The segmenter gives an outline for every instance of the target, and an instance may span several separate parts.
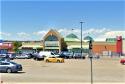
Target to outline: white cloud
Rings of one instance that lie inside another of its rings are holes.
[[[124,37],[125,35],[125,31],[109,31],[111,32],[107,32],[106,31],[105,36],[111,37],[122,36]]]
[[[7,36],[7,37],[11,36],[11,34],[6,32],[0,32],[0,36]]]
[[[117,36],[121,36],[125,38],[125,31],[113,31],[109,29],[105,28],[91,28],[89,29],[84,30],[83,28],[83,33],[82,35],[84,39],[84,37],[89,35],[90,36],[96,41],[98,40],[99,41],[105,41],[107,37],[108,38],[115,38]],[[17,33],[17,37],[16,35],[14,36],[13,36],[9,33],[0,32],[0,36],[2,36],[10,39],[11,38],[15,39],[16,41],[16,39],[25,40],[42,40],[45,35],[46,35],[49,30],[48,29],[46,30],[39,30],[41,31],[34,32],[31,34],[30,34],[23,32]],[[59,29],[55,29],[64,37],[68,35],[68,34],[73,33],[79,37],[77,38],[81,38],[81,31],[80,29],[76,29],[72,30],[72,29],[61,28]],[[11,36],[13,37],[10,37]],[[21,38],[18,38],[19,37]]]
[[[39,30],[41,31],[33,32],[33,35],[35,35],[35,37],[41,40],[42,40],[45,35],[46,35],[49,30]]]
[[[85,36],[89,36],[88,35],[94,38],[94,40],[103,41],[105,41],[107,37],[108,38],[115,38],[117,36],[121,36],[125,38],[125,31],[112,31],[111,29],[103,28],[89,28],[91,29],[84,30],[82,31],[83,35],[82,33],[83,39]],[[72,33],[73,33],[79,37],[80,39],[81,37],[81,30],[79,29],[73,29],[75,30],[67,29],[60,29],[57,31],[63,35],[63,37],[64,37],[69,34]]]
[[[19,36],[28,36],[30,35],[24,32],[21,32],[16,34]]]
[[[25,39],[29,38],[30,34],[24,32],[20,32],[16,34],[20,37],[21,37],[22,40],[22,38]]]
[[[45,35],[48,31],[42,30],[41,31],[33,32],[34,35],[41,36]]]
[[[83,38],[84,37],[88,35],[93,36],[104,34],[106,32],[110,31],[110,29],[102,28],[103,29],[98,28],[100,29],[94,28],[89,28],[91,29],[83,30],[82,33]],[[59,29],[58,32],[62,34],[64,36],[69,35],[67,34],[73,33],[79,37],[80,39],[81,34],[81,30],[79,29],[72,29],[74,30],[68,29]]]
[[[110,31],[110,29],[102,28],[100,28],[96,29],[98,28],[93,28],[83,31],[83,34],[86,35],[86,34],[91,35],[99,35],[106,32]]]
[[[98,35],[95,39],[96,41],[98,40],[101,41],[99,40],[104,41],[105,41],[107,37],[108,38],[116,38],[116,36],[123,36],[121,37],[125,38],[125,31],[109,31],[104,33],[102,33],[99,37]]]
[[[67,36],[69,34],[73,33],[78,36],[79,36],[80,32],[80,30],[78,29],[58,29],[60,30],[56,30],[64,37]]]

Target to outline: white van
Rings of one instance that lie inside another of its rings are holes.
[[[59,57],[59,54],[56,54],[52,52],[46,51],[40,51],[39,53],[35,53],[33,59],[36,60],[44,60],[45,57]]]
[[[59,55],[52,52],[46,51],[40,51],[39,54],[39,56],[44,57],[58,57]]]

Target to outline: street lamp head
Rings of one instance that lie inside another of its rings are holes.
[[[80,23],[83,24],[81,23],[86,23],[81,21]]]

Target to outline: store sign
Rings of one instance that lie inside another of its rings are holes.
[[[122,53],[122,36],[117,36],[116,49],[117,47],[117,53]]]
[[[59,41],[45,41],[45,46],[59,46]]]
[[[117,36],[117,41],[122,40],[122,36]]]

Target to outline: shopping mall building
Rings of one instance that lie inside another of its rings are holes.
[[[23,52],[30,52],[43,51],[47,51],[60,52],[65,51],[80,52],[81,50],[81,42],[79,38],[75,35],[72,33],[68,35],[65,37],[63,37],[60,33],[55,30],[51,29],[51,31],[50,29],[46,35],[45,35],[41,41],[28,41],[22,42],[22,45],[19,49]],[[92,49],[93,53],[98,54],[108,55],[125,54],[125,39],[120,36],[119,36],[115,38],[107,38],[106,41],[93,41],[93,47]],[[87,53],[89,49],[89,40],[94,40],[89,36],[87,36],[83,39],[82,44],[82,49],[84,53]],[[0,48],[1,50],[1,45]]]
[[[22,49],[24,51],[29,51],[27,50],[33,51],[31,50],[35,51],[38,50],[49,51],[58,52],[65,51],[80,52],[81,50],[81,42],[79,38],[75,35],[72,33],[68,35],[65,37],[63,37],[60,33],[55,30],[51,29],[43,38],[43,40],[37,42],[33,42],[25,43],[27,42],[22,43],[22,45],[20,49]],[[125,54],[125,39],[120,36],[119,36],[115,38],[107,38],[106,41],[93,41],[93,47],[92,51],[96,54],[96,53],[106,55],[112,55],[121,54]],[[82,49],[84,53],[88,52],[89,44],[89,40],[94,40],[89,36],[87,36],[83,39],[82,44]]]
[[[31,50],[36,51],[36,50],[51,51],[56,52],[67,51],[80,52],[81,48],[81,42],[79,38],[75,35],[71,33],[72,34],[67,35],[65,38],[61,36],[61,34],[55,30],[51,29],[43,38],[43,40],[38,42],[31,42],[25,43],[27,42],[22,43],[22,45],[20,49],[24,50],[22,51],[29,51],[29,50],[33,51]],[[82,43],[83,51],[85,52],[87,51],[89,47],[89,43],[87,41],[86,43],[84,39]]]

